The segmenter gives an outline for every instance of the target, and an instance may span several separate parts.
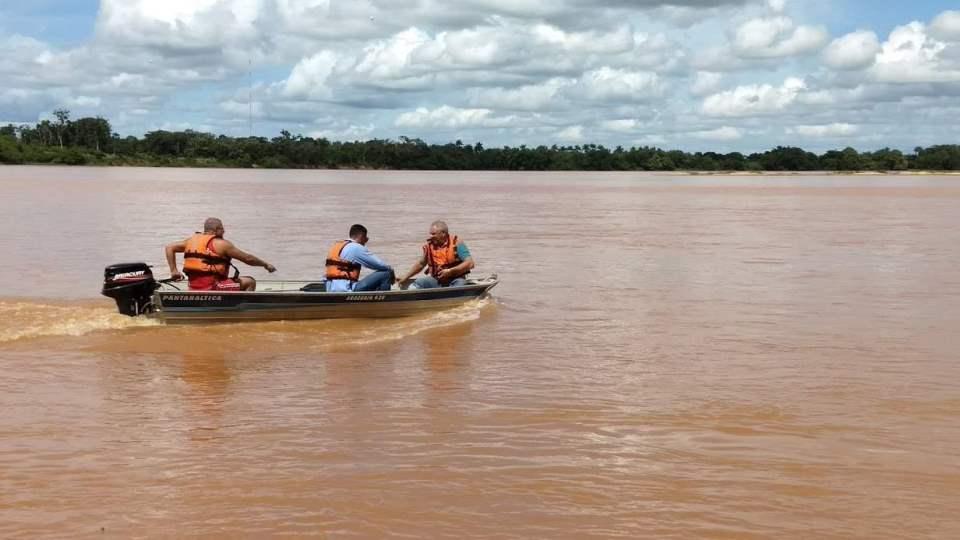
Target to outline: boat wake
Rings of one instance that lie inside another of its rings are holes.
[[[226,348],[244,351],[259,351],[268,350],[273,353],[296,352],[325,352],[361,348],[378,344],[397,341],[429,331],[464,324],[480,319],[486,307],[495,303],[490,297],[438,312],[401,318],[377,319],[352,319],[285,321],[228,324],[205,327],[205,336],[218,338],[218,343],[227,343]],[[196,325],[169,328],[186,334],[176,342],[188,341],[187,332],[196,332]]]
[[[492,303],[492,299],[488,297],[453,308],[427,315],[423,315],[404,319],[384,320],[382,325],[370,325],[362,329],[353,331],[347,338],[337,337],[335,348],[348,348],[399,340],[430,330],[471,322],[479,319],[485,307]]]
[[[108,330],[117,330],[135,327],[154,326],[157,322],[143,318],[132,318],[119,314],[113,306],[105,306],[101,304],[51,304],[22,301],[0,301],[0,343],[4,343],[33,338],[63,336],[79,336],[93,332]]]
[[[346,319],[306,321],[285,321],[195,325],[166,325],[156,320],[143,317],[129,317],[118,313],[114,307],[91,301],[58,304],[26,301],[0,301],[0,344],[23,343],[33,339],[84,336],[88,337],[82,346],[86,348],[132,352],[179,352],[188,343],[191,350],[212,352],[219,351],[323,351],[358,347],[399,340],[428,331],[478,320],[487,306],[496,302],[488,297],[439,312],[396,319]]]

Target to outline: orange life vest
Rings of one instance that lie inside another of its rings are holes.
[[[423,249],[428,268],[425,273],[437,279],[441,270],[455,267],[463,262],[459,257],[457,250],[458,236],[449,236],[446,244],[440,247],[436,247],[429,241],[424,244]],[[463,274],[455,277],[461,277],[469,273],[469,270]]]
[[[184,255],[183,271],[189,277],[197,277],[211,275],[227,278],[231,259],[227,257],[220,256],[213,248],[212,242],[216,236],[212,234],[196,233],[187,240]]]
[[[342,240],[333,244],[328,253],[326,261],[326,280],[332,280],[341,279],[348,280],[355,282],[359,280],[361,265],[357,263],[344,260],[339,257],[345,247],[353,241],[349,240]]]

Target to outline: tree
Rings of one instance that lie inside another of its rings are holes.
[[[915,167],[919,169],[934,170],[956,170],[960,169],[960,146],[954,145],[939,145],[928,148],[917,148],[917,154]]]
[[[70,135],[69,139],[73,144],[86,147],[99,152],[108,145],[111,137],[111,127],[108,121],[100,117],[94,118],[81,118],[71,123],[69,131]]]
[[[819,167],[819,161],[816,155],[795,147],[785,147],[779,146],[774,149],[759,155],[750,156],[752,158],[756,157],[764,170],[777,171],[792,171],[815,170]]]
[[[851,147],[846,147],[841,153],[838,170],[849,171],[856,171],[865,169],[864,163],[861,157],[857,151]]]
[[[68,126],[70,113],[69,110],[63,109],[58,109],[54,111],[54,115],[57,119],[56,132],[60,148],[63,149],[63,136]]]
[[[894,171],[906,170],[909,166],[907,159],[900,150],[892,150],[888,148],[884,148],[875,152],[870,157],[877,168],[881,170]]]

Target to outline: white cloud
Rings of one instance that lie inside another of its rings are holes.
[[[171,58],[181,55],[202,56],[225,59],[224,48],[239,47],[252,35],[260,34],[254,26],[261,9],[261,0],[102,0],[97,21],[97,37],[103,41],[110,41],[124,45],[158,50]]]
[[[585,73],[580,80],[580,86],[585,96],[589,99],[600,101],[644,101],[662,94],[664,87],[658,75],[652,72],[639,72],[605,67]]]
[[[799,125],[786,128],[786,134],[794,134],[809,137],[829,137],[850,136],[856,134],[859,130],[858,126],[847,123],[833,123],[824,125]]]
[[[85,96],[81,95],[67,99],[67,105],[82,108],[99,107],[101,103],[101,99],[98,97]]]
[[[133,74],[125,72],[121,72],[109,78],[106,82],[111,86],[118,90],[128,92],[148,89],[148,80],[146,76],[142,74]]]
[[[465,86],[475,82],[488,87],[500,82],[500,90],[472,91],[473,103],[480,104],[484,100],[501,100],[521,85],[532,91],[540,89],[549,95],[558,91],[549,80],[579,78],[582,90],[592,96],[622,96],[625,90],[635,90],[645,94],[656,90],[657,76],[654,69],[647,70],[644,66],[652,66],[657,70],[677,69],[682,52],[662,36],[631,32],[630,26],[622,25],[606,30],[569,31],[547,24],[526,25],[500,17],[491,17],[488,24],[432,34],[415,27],[407,28],[386,38],[370,41],[358,51],[341,52],[330,49],[301,59],[286,82],[285,96],[315,99],[337,99],[338,88],[349,92],[350,87],[384,90],[417,91]],[[593,83],[609,83],[617,87],[607,91]],[[539,102],[522,107],[531,110],[542,105],[542,94]],[[631,99],[643,99],[643,95],[631,94]],[[541,80],[530,84],[531,76]]]
[[[373,2],[362,0],[344,2],[325,0],[274,0],[269,4],[265,4],[260,16],[266,20],[276,21],[277,26],[295,36],[302,36],[310,42],[327,40],[369,38],[383,34],[382,26],[396,24],[396,17],[385,17]]]
[[[724,75],[719,73],[704,71],[698,71],[691,86],[691,93],[695,96],[700,97],[715,91],[719,87]]]
[[[0,117],[27,122],[65,106],[78,115],[103,112],[121,133],[142,133],[145,127],[211,125],[214,131],[231,134],[247,133],[248,66],[253,68],[256,128],[268,136],[284,129],[333,138],[393,137],[402,126],[404,134],[442,143],[451,136],[482,139],[485,144],[534,144],[557,139],[615,144],[703,144],[725,140],[730,148],[762,149],[786,136],[831,144],[841,136],[852,143],[873,144],[875,136],[914,145],[956,139],[954,105],[960,96],[960,10],[943,11],[927,24],[906,21],[887,36],[879,36],[868,26],[830,41],[816,10],[783,0],[468,0],[464,2],[373,0],[103,0],[90,38],[72,47],[9,34],[0,37],[6,55],[0,56]],[[848,22],[871,20],[852,9]],[[821,64],[801,56],[822,50]],[[871,118],[871,128],[857,127],[862,118]],[[703,115],[723,120],[704,124]]]
[[[396,81],[413,78],[417,79],[430,72],[429,66],[444,55],[444,35],[435,40],[418,28],[411,28],[392,36],[389,40],[378,41],[366,46],[352,69],[357,74],[373,81]],[[481,65],[489,62],[497,46],[486,44],[467,44],[454,55],[456,61],[468,65]]]
[[[46,97],[39,91],[16,88],[8,88],[6,89],[0,90],[0,105],[8,105],[21,106],[31,101]]]
[[[703,103],[702,110],[707,116],[727,117],[752,116],[776,113],[784,110],[797,101],[798,96],[806,87],[804,80],[799,78],[787,78],[781,86],[777,87],[767,84],[756,84],[739,86],[732,90],[722,92],[708,96]]]
[[[330,51],[321,51],[298,62],[285,82],[283,88],[283,95],[287,97],[309,99],[328,99],[333,95],[327,82],[338,62],[337,55]]]
[[[508,126],[515,121],[515,117],[511,116],[503,117],[496,117],[491,109],[465,109],[444,105],[431,110],[423,107],[411,112],[400,113],[395,122],[396,127],[422,127],[455,128],[476,127],[483,128]]]
[[[564,90],[574,84],[576,80],[556,78],[552,78],[540,84],[520,86],[516,88],[475,88],[470,91],[469,104],[474,107],[525,111],[539,111],[560,108],[566,105],[566,100],[561,94]]]
[[[647,135],[633,140],[632,143],[636,145],[643,146],[656,146],[665,145],[668,139],[663,135]]]
[[[743,133],[740,129],[733,127],[726,126],[715,129],[694,132],[691,134],[695,137],[706,140],[719,141],[731,141],[740,139],[743,137]]]
[[[823,55],[825,63],[832,68],[840,70],[853,70],[862,69],[872,65],[881,48],[877,35],[871,31],[861,30],[844,35],[834,40],[824,51]]]
[[[948,41],[960,41],[960,11],[954,10],[949,10],[941,13],[933,19],[930,25],[931,34],[936,37]]]
[[[265,108],[263,102],[253,102],[252,104],[248,102],[242,102],[234,100],[228,100],[220,103],[220,109],[232,116],[242,118],[246,118],[251,115],[255,118],[265,118]]]
[[[595,31],[581,32],[568,32],[554,26],[546,24],[539,24],[534,26],[531,33],[535,42],[548,48],[558,48],[565,51],[594,54],[617,54],[632,50],[634,45],[634,37],[629,25],[621,25],[612,31],[606,32]]]
[[[657,20],[665,20],[676,26],[686,28],[698,23],[701,23],[710,18],[716,16],[718,6],[700,6],[696,7],[672,5],[665,5],[658,8],[654,13],[653,17]]]
[[[798,26],[788,17],[780,15],[778,16],[751,19],[743,23],[735,30],[732,41],[733,51],[739,56],[745,58],[777,58],[811,53],[823,47],[830,36],[824,27]]]
[[[716,46],[708,46],[699,50],[691,60],[691,66],[701,71],[722,72],[748,71],[750,67],[750,63],[742,58],[738,57],[731,49],[729,45],[718,45]]]
[[[606,130],[623,133],[629,133],[634,131],[640,126],[640,122],[635,119],[615,119],[613,120],[606,120],[599,123],[600,127]]]
[[[688,59],[688,52],[683,44],[671,39],[667,34],[660,32],[656,33],[637,32],[633,34],[633,48],[617,55],[608,55],[602,59],[607,65],[618,64],[626,68],[675,74],[685,70]],[[587,59],[587,65],[594,65],[601,58],[596,56]]]
[[[784,12],[786,8],[786,0],[767,0],[768,8],[774,13],[780,14]]]
[[[325,138],[331,140],[349,141],[364,140],[368,140],[370,136],[375,130],[375,126],[371,123],[366,125],[351,125],[343,127],[317,130],[309,132],[308,136],[315,138]]]
[[[557,138],[567,142],[580,142],[585,140],[584,129],[582,125],[574,125],[563,129],[557,133]]]
[[[927,35],[927,28],[920,22],[912,22],[906,25],[895,28],[884,44],[871,71],[877,81],[895,83],[919,83],[960,82],[960,45],[944,43]]]

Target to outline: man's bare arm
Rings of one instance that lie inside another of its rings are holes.
[[[252,254],[247,253],[241,250],[228,241],[223,240],[224,244],[217,247],[217,251],[225,256],[239,260],[251,266],[255,266],[264,267],[269,272],[273,272],[277,269],[269,263]]]
[[[410,280],[413,276],[422,271],[426,264],[426,257],[422,255],[418,260],[405,275],[396,279],[396,283],[403,283]]]
[[[165,246],[165,255],[168,265],[171,277],[175,279],[182,279],[182,275],[179,271],[176,262],[176,253],[181,253],[185,251],[186,241],[181,241],[179,242],[172,243]]]

